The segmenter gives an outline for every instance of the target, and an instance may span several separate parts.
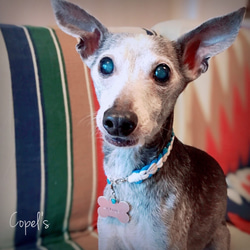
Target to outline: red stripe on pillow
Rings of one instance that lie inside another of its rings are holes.
[[[103,191],[106,184],[106,177],[104,173],[103,166],[103,159],[104,157],[102,147],[102,136],[98,128],[96,128],[96,139],[97,159],[97,197],[103,195]],[[100,107],[97,98],[94,87],[93,81],[90,74],[90,70],[88,70],[89,75],[89,79],[91,79],[91,81],[92,93],[95,111],[97,113]],[[95,212],[93,216],[93,222],[97,222],[97,210],[98,206],[96,202],[96,207]]]
[[[237,215],[233,213],[230,213],[229,211],[228,215],[230,219],[230,220],[235,226],[241,230],[250,234],[250,222],[247,221],[243,219]]]

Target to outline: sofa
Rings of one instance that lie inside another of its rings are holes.
[[[102,166],[103,157],[101,136],[95,124],[95,115],[99,108],[89,70],[82,62],[75,50],[76,39],[65,34],[57,28],[7,25],[3,23],[0,27],[0,102],[0,219],[0,249],[98,249],[97,214],[97,197],[102,194],[106,181]],[[214,156],[221,165],[227,178],[228,186],[228,209],[227,218],[232,234],[232,249],[246,249],[250,242],[250,170],[250,59],[250,29],[243,27],[233,46],[210,61],[210,67],[207,73],[189,85],[178,101],[175,112],[175,133],[183,142],[201,148]],[[183,33],[182,25],[187,22],[167,23],[157,24],[154,29],[164,36],[167,25],[177,32]],[[132,31],[137,32],[139,28]]]

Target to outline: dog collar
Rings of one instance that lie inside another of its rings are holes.
[[[150,164],[145,166],[140,170],[136,170],[132,172],[132,174],[127,177],[114,180],[108,178],[107,181],[110,186],[112,192],[111,199],[107,199],[103,196],[98,197],[98,202],[99,206],[98,211],[99,216],[104,217],[110,217],[117,218],[120,222],[125,223],[129,222],[130,218],[129,214],[130,206],[126,201],[117,201],[117,199],[114,187],[115,185],[120,184],[126,182],[139,184],[153,175],[161,168],[163,167],[163,164],[167,159],[170,154],[174,141],[174,133],[172,132],[170,140],[158,157],[153,160]]]
[[[153,175],[161,168],[162,168],[163,164],[167,159],[170,154],[174,141],[174,136],[175,138],[174,132],[172,132],[170,141],[167,144],[157,158],[156,158],[149,164],[143,167],[142,169],[133,171],[132,174],[125,178],[116,179],[116,180],[109,178],[107,178],[107,182],[111,185],[111,190],[113,186],[113,185],[118,184],[125,182],[140,184],[141,183],[145,180],[149,178]]]

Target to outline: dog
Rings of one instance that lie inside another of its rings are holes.
[[[99,197],[98,222],[99,248],[108,250],[127,249],[192,249],[229,249],[230,236],[225,219],[227,196],[227,190],[223,171],[216,161],[206,153],[196,148],[185,145],[178,140],[173,131],[174,106],[178,97],[188,84],[197,78],[208,69],[208,59],[230,47],[237,35],[245,12],[245,7],[224,16],[211,19],[173,41],[149,30],[143,34],[121,33],[112,33],[94,17],[76,5],[62,0],[51,0],[58,26],[68,34],[78,38],[77,50],[82,60],[90,69],[100,107],[96,117],[97,125],[103,135],[104,168],[108,183],[104,191],[104,196]]]

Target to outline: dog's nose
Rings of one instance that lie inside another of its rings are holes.
[[[128,111],[123,111],[115,110],[111,108],[107,110],[104,114],[103,121],[103,125],[106,130],[110,135],[115,136],[125,137],[129,135],[133,132],[137,125],[138,119],[136,114],[132,112]]]

